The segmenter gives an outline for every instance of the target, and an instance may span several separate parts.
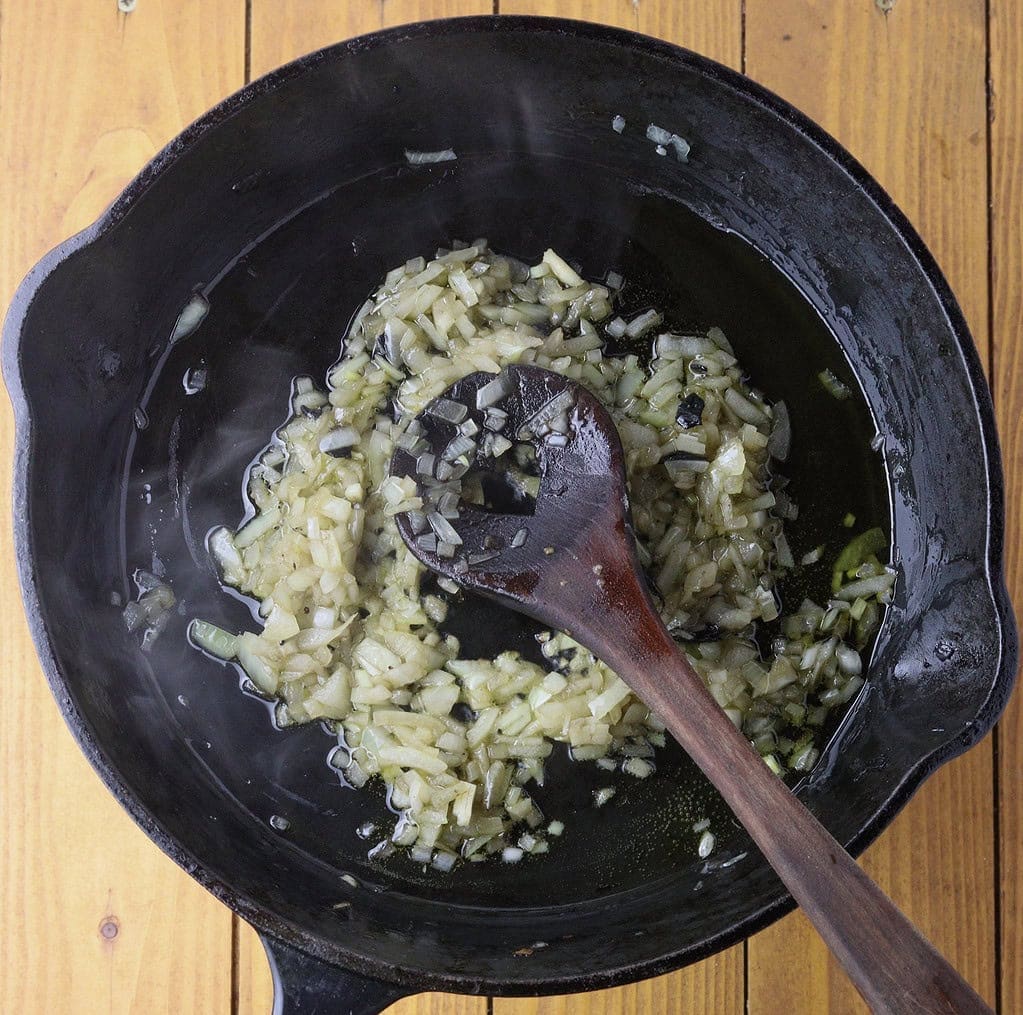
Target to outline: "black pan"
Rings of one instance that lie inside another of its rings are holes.
[[[200,656],[185,643],[186,620],[198,614],[232,628],[254,626],[247,606],[220,590],[202,544],[211,525],[239,521],[240,472],[286,413],[289,380],[297,373],[321,374],[335,356],[349,317],[390,266],[456,238],[486,235],[495,248],[533,259],[551,242],[593,277],[622,271],[632,307],[656,301],[681,325],[723,326],[759,385],[791,406],[796,441],[789,468],[802,512],[791,533],[797,555],[826,537],[834,548],[844,513],[891,528],[899,594],[874,648],[867,681],[799,795],[854,854],[877,836],[928,774],[983,736],[1007,702],[1017,643],[1001,574],[1003,492],[991,404],[965,321],[935,263],[893,202],[837,144],[790,107],[737,74],[688,52],[626,32],[563,21],[506,17],[437,22],[375,34],[313,54],[253,84],[194,124],[148,166],[100,221],[47,256],[20,287],[5,325],[4,369],[16,412],[15,534],[26,606],[44,669],[71,729],[114,795],[168,854],[264,935],[290,1004],[372,1011],[401,994],[428,989],[500,994],[583,991],[661,973],[715,952],[764,926],[792,906],[777,879],[682,756],[667,751],[656,779],[623,786],[612,807],[587,806],[596,774],[559,757],[542,807],[569,827],[550,855],[514,867],[489,863],[435,878],[400,857],[376,866],[354,827],[385,812],[381,793],[347,790],[324,762],[333,742],[316,726],[276,731],[265,703],[239,693],[236,673]],[[182,608],[148,653],[127,633],[111,594],[129,597],[134,568],[164,569]],[[471,602],[456,612],[467,652],[530,646],[528,624]],[[693,145],[688,164],[657,153],[644,132],[650,122],[680,133]],[[177,314],[197,290],[209,300],[210,313],[191,336],[170,342]],[[711,861],[697,860],[691,820],[710,815],[720,843]],[[825,366],[853,387],[857,397],[836,403],[815,380]],[[402,152],[454,148],[458,161],[410,168]],[[187,395],[181,378],[201,363],[209,376],[204,392]],[[788,603],[820,587],[813,575],[782,590]],[[610,129],[616,113],[628,121],[621,136]]]

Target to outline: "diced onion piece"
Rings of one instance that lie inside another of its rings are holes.
[[[201,648],[220,659],[229,660],[236,656],[238,645],[238,640],[236,636],[210,623],[199,620],[194,620],[189,624],[188,632],[192,641]]]
[[[810,565],[819,561],[824,553],[824,546],[817,546],[802,557],[800,561],[801,565]]]
[[[360,440],[360,433],[352,427],[340,427],[325,435],[319,442],[319,450],[324,453],[333,453],[356,445]]]
[[[627,324],[625,330],[625,334],[631,338],[639,338],[663,322],[663,316],[658,311],[651,309],[639,315]]]
[[[169,342],[172,344],[190,335],[196,331],[209,312],[210,306],[208,299],[202,293],[194,293],[177,317]]]
[[[447,519],[442,516],[439,512],[432,512],[426,517],[439,542],[447,543],[456,546],[462,545],[462,540],[458,533]]]
[[[542,262],[547,265],[558,280],[565,285],[574,287],[585,285],[584,281],[578,273],[552,249],[548,248],[544,253]]]
[[[425,412],[434,417],[455,424],[460,424],[467,418],[468,408],[463,404],[450,399],[441,397],[436,399],[427,406]]]
[[[625,336],[627,329],[627,323],[620,317],[616,317],[607,324],[606,329],[609,335],[613,338],[618,339]]]
[[[442,453],[442,457],[445,461],[452,462],[463,455],[471,455],[475,454],[476,448],[476,443],[471,437],[461,434],[459,434],[451,440]]]
[[[422,151],[406,149],[404,152],[405,158],[410,165],[427,165],[457,160],[457,156],[452,148],[435,151]]]
[[[490,443],[489,448],[491,456],[496,458],[501,456],[513,446],[511,441],[499,434],[496,434]]]
[[[827,367],[817,375],[821,384],[828,393],[837,400],[844,400],[849,398],[851,394],[849,387],[845,384]]]
[[[501,372],[493,379],[478,389],[476,396],[476,405],[478,409],[483,410],[495,406],[509,396],[513,391],[515,386],[512,377],[506,372]]]

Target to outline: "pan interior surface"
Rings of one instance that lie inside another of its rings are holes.
[[[184,628],[197,615],[232,630],[256,629],[251,606],[221,588],[203,543],[210,527],[240,522],[242,473],[286,415],[293,376],[324,377],[353,313],[391,267],[457,239],[486,236],[493,249],[533,261],[552,245],[596,280],[612,269],[626,277],[623,312],[658,305],[679,328],[723,327],[756,387],[789,405],[795,442],[786,471],[801,515],[787,530],[796,558],[822,541],[837,552],[845,514],[892,531],[900,593],[875,647],[868,681],[799,793],[839,839],[862,847],[890,817],[900,786],[979,721],[1001,678],[1003,645],[987,567],[988,475],[972,377],[946,306],[895,223],[832,152],[717,66],[625,33],[514,19],[499,26],[485,18],[395,32],[310,57],[201,125],[89,242],[48,276],[24,319],[18,365],[33,429],[25,483],[26,546],[59,696],[86,747],[123,801],[172,854],[256,924],[323,956],[382,975],[405,969],[424,985],[511,991],[603,985],[673,967],[732,941],[783,898],[780,884],[707,785],[678,750],[659,751],[657,776],[641,782],[555,756],[537,803],[567,827],[548,855],[511,866],[491,861],[439,876],[401,857],[371,864],[358,825],[389,825],[383,792],[348,789],[325,762],[334,742],[318,725],[275,730],[267,703],[239,692],[238,674],[189,646]],[[468,653],[536,652],[531,623],[483,601],[466,599],[449,622]],[[161,575],[178,600],[171,622],[146,652],[126,629],[111,594],[131,598],[136,567]],[[644,133],[649,121],[685,134],[693,148],[688,164],[658,155]],[[780,588],[787,609],[826,593],[823,570]],[[170,342],[179,312],[198,291],[210,309],[194,332]],[[697,859],[693,821],[708,816],[718,844],[708,861]],[[459,157],[434,166],[410,166],[403,151],[452,147]],[[835,402],[816,378],[827,367],[854,390],[854,398]],[[606,808],[593,807],[592,790],[613,783],[619,792]],[[949,468],[963,476],[962,489],[946,489]],[[207,379],[201,391],[188,381],[201,368]]]
[[[692,823],[709,816],[720,844],[718,863],[748,848],[719,802],[677,750],[663,752],[657,777],[646,781],[571,762],[562,751],[536,797],[548,820],[564,819],[568,830],[549,855],[520,864],[461,865],[453,875],[429,874],[400,854],[382,864],[366,862],[369,843],[355,832],[366,821],[384,829],[394,822],[381,792],[353,791],[342,784],[324,760],[335,741],[318,726],[273,730],[264,703],[239,696],[236,671],[190,651],[183,633],[189,619],[199,615],[231,630],[253,629],[250,606],[220,588],[203,544],[215,525],[240,521],[240,482],[248,463],[286,416],[292,377],[305,372],[322,378],[337,352],[348,320],[388,267],[446,241],[432,220],[438,217],[456,237],[490,231],[494,247],[537,261],[547,243],[578,255],[591,278],[616,269],[628,279],[621,304],[627,316],[655,303],[686,329],[723,325],[757,383],[792,406],[797,439],[790,469],[802,511],[790,534],[796,554],[849,536],[841,518],[851,510],[862,527],[888,524],[886,491],[880,459],[868,451],[874,428],[862,400],[835,401],[815,378],[825,365],[855,383],[822,321],[773,267],[747,245],[653,195],[630,195],[628,181],[613,179],[599,187],[550,187],[550,179],[574,179],[587,167],[535,159],[434,170],[424,191],[422,171],[406,169],[343,188],[284,225],[238,261],[207,293],[210,309],[198,330],[172,347],[141,406],[149,423],[134,436],[125,492],[126,566],[163,568],[182,608],[147,654],[180,734],[207,747],[207,762],[232,794],[264,826],[274,814],[289,823],[282,837],[309,856],[372,883],[467,905],[557,906],[627,890],[659,878],[701,877]],[[542,664],[534,622],[479,598],[454,603],[446,627],[462,641],[462,657],[491,658],[511,648]],[[388,216],[404,226],[383,243],[373,236],[373,224]],[[613,803],[597,810],[592,792],[606,784],[617,788]],[[206,371],[205,387],[196,393],[186,381],[197,370]],[[795,609],[805,590],[798,588],[786,600]],[[508,194],[495,209],[491,194]]]

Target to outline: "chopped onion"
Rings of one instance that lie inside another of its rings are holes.
[[[447,519],[442,516],[439,512],[432,512],[427,517],[430,525],[437,537],[438,541],[442,541],[457,546],[462,544],[462,539]]]
[[[456,160],[458,156],[451,148],[437,151],[419,151],[406,149],[404,153],[407,162],[411,165],[426,165],[439,163]]]
[[[851,601],[858,598],[864,598],[868,596],[884,594],[890,591],[894,585],[896,579],[894,574],[889,571],[879,576],[855,580],[841,587],[837,592],[837,597],[844,600]]]
[[[778,559],[779,566],[787,569],[794,567],[794,558],[789,547],[788,541],[782,532],[776,538],[775,543]]]
[[[447,491],[442,494],[437,503],[437,510],[444,518],[451,519],[457,519],[459,515],[458,506],[460,501],[458,495],[451,491]]]
[[[653,328],[663,322],[663,316],[658,311],[651,309],[641,314],[628,323],[625,330],[625,334],[631,338],[636,338],[640,337]]]
[[[581,276],[563,259],[552,249],[547,249],[543,256],[543,262],[559,280],[567,286],[582,286],[586,284]]]
[[[360,433],[352,427],[340,427],[325,435],[319,442],[319,450],[324,453],[332,453],[352,447],[360,441]]]
[[[537,435],[549,428],[550,422],[561,414],[571,409],[574,404],[574,395],[569,389],[565,389],[556,395],[524,422],[520,431],[520,439],[529,439],[530,436]]]
[[[395,444],[397,447],[407,451],[415,457],[420,451],[425,450],[427,444],[422,438],[409,432],[405,432],[396,439]]]
[[[691,144],[685,139],[676,134],[672,134],[670,141],[670,145],[674,150],[679,161],[684,163],[688,162],[688,157],[691,151]]]
[[[496,432],[502,431],[507,422],[508,414],[501,410],[493,408],[487,408],[484,425],[486,429]]]
[[[710,463],[703,459],[694,457],[684,452],[682,457],[669,456],[664,459],[664,465],[670,476],[674,479],[683,473],[701,473],[707,471]]]
[[[475,453],[476,449],[476,442],[470,437],[460,434],[458,434],[447,446],[442,453],[442,458],[447,461],[451,462],[463,455],[471,455]]]
[[[370,851],[381,858],[401,847],[440,871],[512,850],[543,854],[563,827],[552,820],[546,833],[530,788],[542,782],[553,739],[567,743],[574,758],[635,778],[654,778],[656,750],[667,742],[663,726],[608,669],[563,633],[541,634],[544,668],[510,653],[491,659],[467,658],[441,627],[454,603],[420,586],[422,558],[449,562],[436,586],[454,598],[474,568],[495,560],[504,547],[494,539],[465,548],[454,524],[463,503],[481,499],[477,476],[461,483],[477,453],[505,456],[507,481],[525,496],[537,496],[534,448],[516,448],[507,427],[518,383],[508,369],[518,363],[544,366],[581,382],[614,413],[625,453],[641,562],[656,583],[661,613],[724,712],[777,771],[812,765],[828,710],[849,701],[863,683],[861,649],[877,630],[895,579],[876,558],[885,536],[838,571],[837,597],[822,608],[808,600],[781,620],[761,658],[752,640],[756,625],[779,617],[774,582],[788,556],[782,523],[797,513],[782,476],[770,476],[770,456],[783,453],[785,412],[752,392],[724,334],[658,334],[656,311],[612,321],[611,300],[623,280],[609,271],[605,285],[591,284],[554,252],[533,268],[493,254],[481,239],[403,263],[359,311],[329,379],[329,400],[308,377],[295,380],[290,418],[249,473],[250,519],[237,535],[217,529],[208,540],[226,583],[261,600],[262,635],[209,631],[224,658],[230,649],[261,694],[278,695],[277,722],[336,722],[345,740],[330,762],[353,787],[381,776],[399,817],[393,833]],[[568,443],[572,404],[551,399],[522,429],[531,442]],[[475,394],[480,415],[442,393],[461,378],[480,370],[491,375]],[[356,453],[327,457],[319,441],[346,427],[360,435]],[[395,447],[417,461],[414,478],[386,478]],[[606,350],[601,338],[627,338],[630,327],[646,335],[646,350]],[[417,414],[425,412],[450,428],[432,445]],[[126,619],[144,624],[149,604],[139,601]],[[526,545],[530,533],[522,526],[507,543],[513,549]],[[597,803],[606,804],[614,787],[605,786]],[[412,554],[401,541],[412,529]]]
[[[468,408],[463,404],[444,397],[436,399],[427,406],[425,412],[434,417],[455,424],[460,424],[467,418]]]
[[[450,872],[456,864],[457,858],[455,854],[445,851],[438,851],[433,855],[432,865],[437,869],[444,873]]]
[[[500,457],[513,446],[511,441],[499,434],[495,434],[489,444],[489,454],[494,458]]]
[[[488,409],[497,405],[512,393],[515,386],[510,374],[503,372],[498,374],[495,378],[477,390],[476,399],[476,405],[479,410]]]
[[[837,400],[844,400],[849,398],[851,394],[849,387],[845,384],[829,369],[825,369],[818,374],[818,378],[821,384],[829,394]]]
[[[170,338],[170,343],[172,344],[192,334],[199,326],[208,314],[210,307],[208,299],[202,293],[195,293],[188,301],[176,319]]]
[[[732,387],[724,392],[724,401],[732,410],[738,418],[758,428],[766,428],[771,422],[766,412]]]
[[[620,317],[615,317],[606,327],[607,333],[613,338],[617,339],[621,338],[626,334],[627,326],[626,322]]]

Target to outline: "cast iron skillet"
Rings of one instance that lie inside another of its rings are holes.
[[[21,285],[5,325],[3,366],[17,416],[14,529],[29,621],[53,692],[82,748],[123,805],[166,853],[263,933],[289,1004],[373,1012],[401,994],[430,989],[503,994],[575,991],[636,980],[694,961],[759,929],[791,907],[777,879],[678,754],[664,753],[657,779],[622,784],[614,805],[595,812],[588,795],[607,776],[563,760],[540,801],[549,816],[569,817],[567,834],[547,858],[516,866],[482,864],[436,880],[403,859],[372,865],[354,827],[386,816],[381,795],[347,790],[324,762],[332,742],[316,726],[275,731],[263,702],[239,693],[236,674],[190,649],[183,628],[194,614],[233,628],[254,626],[246,605],[220,591],[202,543],[211,525],[240,520],[240,472],[285,414],[291,376],[322,373],[335,356],[347,320],[387,268],[454,238],[486,234],[495,248],[534,258],[551,242],[595,278],[614,268],[627,277],[626,309],[658,301],[680,326],[722,324],[759,385],[791,406],[797,443],[788,467],[802,512],[791,534],[797,556],[824,537],[835,551],[843,514],[891,527],[899,591],[873,652],[868,681],[799,794],[830,830],[855,853],[876,837],[927,775],[982,737],[1002,710],[1012,685],[1017,640],[1002,580],[1002,484],[991,404],[962,313],[921,240],[876,183],[831,139],[789,106],[733,72],[688,52],[626,32],[565,21],[507,17],[433,22],[375,34],[313,54],[256,82],[212,111],[159,154],[100,221],[47,256]],[[181,609],[148,652],[126,630],[110,595],[130,596],[135,567],[164,572]],[[455,610],[467,652],[531,646],[527,624],[470,602]],[[650,122],[680,133],[693,145],[688,164],[657,154],[644,132]],[[194,334],[170,342],[177,314],[197,290],[212,308]],[[709,862],[696,860],[692,820],[710,815],[720,844]],[[814,378],[827,365],[857,390],[853,400],[834,402]],[[402,151],[454,148],[458,161],[410,168]],[[789,603],[820,587],[820,573],[783,589]],[[182,376],[200,366],[208,377],[204,390],[188,395]],[[628,121],[622,136],[610,130],[615,113]]]

